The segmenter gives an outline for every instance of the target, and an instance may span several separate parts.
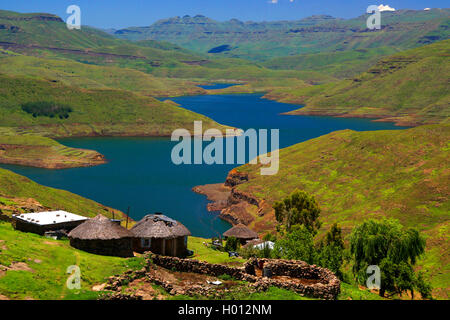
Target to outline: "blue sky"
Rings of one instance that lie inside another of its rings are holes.
[[[336,17],[349,18],[361,15],[369,5],[378,4],[388,5],[397,9],[424,9],[425,7],[438,8],[448,7],[449,0],[341,0],[288,0],[0,0],[0,9],[22,12],[47,12],[57,14],[65,20],[67,17],[66,8],[73,3],[81,7],[82,13],[82,24],[105,28],[121,28],[131,26],[147,26],[160,19],[177,16],[202,14],[220,21],[236,18],[246,21],[290,20],[303,18],[315,14],[328,14]],[[270,3],[275,1],[279,3]]]

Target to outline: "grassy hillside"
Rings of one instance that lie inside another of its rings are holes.
[[[25,76],[36,79],[42,79],[59,82],[65,85],[88,89],[112,89],[132,91],[143,95],[156,96],[175,96],[183,94],[199,94],[204,92],[204,90],[196,86],[193,82],[189,81],[156,77],[150,74],[133,69],[110,66],[100,66],[82,63],[65,59],[59,59],[41,58],[19,54],[13,52],[0,49],[0,67],[3,74],[18,76]]]
[[[0,222],[0,297],[19,300],[26,299],[50,300],[71,299],[95,299],[99,293],[92,291],[92,286],[105,282],[107,277],[124,272],[129,269],[139,269],[143,263],[143,258],[133,258],[127,259],[115,257],[100,256],[73,249],[67,240],[58,241],[42,237],[34,234],[18,232],[12,229],[11,225]],[[70,265],[79,265],[81,273],[81,291],[71,291],[66,286],[66,282],[69,276],[66,271]],[[3,272],[4,267],[11,268]]]
[[[285,102],[306,104],[304,108],[291,112],[291,114],[311,114],[330,115],[350,117],[361,117],[380,118],[386,121],[393,121],[400,124],[423,124],[448,122],[450,118],[450,91],[448,85],[448,74],[450,74],[450,67],[448,60],[450,53],[450,39],[430,45],[399,53],[384,59],[364,73],[351,80],[344,80],[340,82],[318,86],[303,87],[298,89],[282,89],[273,92],[267,96]]]
[[[19,136],[15,135],[11,136],[4,136],[0,135],[0,163],[24,165],[52,169],[56,169],[99,165],[105,163],[104,157],[96,151],[66,147],[51,139],[38,136]]]
[[[396,53],[399,49],[392,47],[378,47],[380,48],[359,49],[342,51],[328,52],[324,52],[276,58],[263,63],[263,65],[271,69],[284,70],[314,71],[340,78],[351,77],[365,71],[381,59],[381,57]]]
[[[325,223],[321,230],[325,231],[333,222],[338,222],[347,233],[357,224],[369,218],[378,218],[387,217],[399,219],[405,226],[419,228],[427,237],[427,254],[421,262],[421,267],[426,271],[438,293],[447,298],[450,285],[449,269],[450,263],[449,247],[450,221],[450,170],[448,160],[450,156],[450,125],[425,126],[399,131],[356,132],[349,130],[336,132],[280,150],[280,172],[275,176],[260,176],[259,165],[245,165],[237,170],[249,173],[249,182],[236,186],[237,190],[248,193],[265,202],[260,205],[261,210],[248,210],[255,218],[252,227],[259,230],[269,230],[274,228],[274,212],[269,209],[275,200],[279,200],[288,195],[297,188],[305,190],[315,196],[322,209],[321,220]]]
[[[151,42],[147,42],[140,46],[127,41],[119,40],[99,30],[83,26],[81,30],[69,30],[63,20],[57,16],[45,13],[40,14],[34,13],[25,14],[0,10],[0,23],[4,26],[0,31],[0,41],[26,46],[30,49],[34,46],[50,49],[55,48],[71,50],[83,50],[90,47],[93,56],[97,53],[109,53],[117,55],[117,59],[121,55],[131,59],[140,60],[147,58],[169,62],[173,60],[194,60],[199,57],[182,49],[170,48],[166,46]],[[59,50],[62,54],[65,50]],[[114,59],[114,55],[109,58]],[[24,51],[28,48],[22,48]]]
[[[17,132],[31,132],[53,137],[72,136],[105,135],[170,135],[175,128],[193,128],[193,120],[202,120],[205,127],[222,127],[208,118],[169,104],[161,102],[153,98],[141,96],[127,91],[113,90],[87,90],[74,87],[70,87],[58,82],[0,75],[0,126],[13,128]],[[24,111],[24,106],[28,103],[49,103],[58,108],[62,107],[70,109],[65,118],[54,116],[37,115]]]

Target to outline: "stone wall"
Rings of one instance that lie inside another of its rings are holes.
[[[183,259],[156,255],[152,255],[151,259],[153,263],[166,269],[184,272],[190,272],[215,276],[228,275],[236,279],[254,283],[251,285],[261,291],[267,290],[270,286],[274,286],[294,291],[300,294],[316,298],[331,300],[335,300],[340,292],[340,281],[332,272],[327,269],[308,264],[302,261],[283,260],[273,259],[251,259],[241,268],[231,267],[218,264],[211,264],[206,262],[189,259]],[[269,270],[273,277],[260,277],[256,276],[257,270],[261,272]]]
[[[246,271],[251,274],[255,274],[257,269],[262,268],[262,272],[268,270],[273,278],[264,278],[261,282],[262,287],[271,285],[290,290],[312,297],[330,300],[335,300],[340,292],[340,281],[330,270],[314,265],[310,265],[305,262],[296,260],[262,259],[253,258],[246,262],[244,267]]]
[[[189,272],[201,274],[209,275],[217,277],[223,275],[228,275],[238,280],[242,280],[251,282],[255,282],[257,278],[245,272],[243,268],[230,267],[225,265],[217,264],[212,264],[202,261],[165,256],[156,255],[152,255],[151,258],[154,264],[165,268],[170,270],[174,270],[182,272]]]

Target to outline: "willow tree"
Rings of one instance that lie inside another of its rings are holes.
[[[320,214],[320,208],[314,197],[303,191],[296,190],[287,197],[281,201],[275,202],[273,206],[275,213],[276,220],[280,223],[286,226],[287,231],[290,231],[293,225],[303,225],[310,231],[313,236],[316,234],[321,225],[318,219]]]
[[[381,270],[380,296],[384,296],[386,292],[397,294],[401,294],[409,289],[414,297],[414,288],[420,289],[419,282],[421,281],[415,274],[413,269],[418,257],[424,253],[425,247],[425,241],[418,231],[412,228],[406,229],[396,220],[390,219],[386,219],[379,221],[371,219],[365,222],[354,229],[350,238],[350,251],[354,263],[353,268],[353,273],[361,284],[364,284],[367,278],[366,270],[369,265],[377,265]]]

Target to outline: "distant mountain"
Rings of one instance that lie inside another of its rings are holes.
[[[47,14],[24,14],[0,10],[0,46],[18,52],[27,53],[39,51],[45,51],[57,56],[74,57],[78,60],[87,60],[91,62],[96,56],[98,60],[108,60],[112,61],[127,60],[143,61],[149,63],[153,61],[159,64],[175,60],[184,61],[199,60],[198,55],[189,52],[173,45],[161,44],[155,41],[149,41],[139,44],[117,39],[100,30],[84,26],[79,30],[68,30],[63,20],[55,15]],[[167,52],[167,48],[171,49],[171,52]]]
[[[206,53],[217,47],[226,46],[232,49],[218,52],[213,50],[213,54],[230,57],[245,58],[259,61],[277,57],[322,52],[330,52],[390,46],[398,49],[407,49],[449,38],[450,33],[449,26],[450,9],[433,9],[429,11],[402,10],[394,12],[382,12],[382,30],[376,32],[368,30],[366,26],[367,15],[346,20],[324,15],[311,17],[294,21],[257,22],[244,22],[234,19],[223,22],[219,22],[201,15],[177,17],[161,20],[148,27],[134,27],[113,31],[113,35],[119,38],[133,40],[140,40],[149,39],[170,42],[199,53]]]
[[[294,78],[305,79],[313,75],[314,78],[331,78],[309,72],[305,74],[297,71],[280,71],[267,69],[253,62],[235,59],[231,60],[218,56],[195,53],[172,43],[154,40],[130,41],[116,38],[101,30],[83,26],[80,30],[68,30],[65,23],[59,17],[49,14],[23,14],[0,10],[0,49],[39,58],[72,60],[83,64],[134,69],[162,78],[196,79],[201,81],[218,79],[231,81],[276,78]],[[192,84],[185,93],[192,92]],[[194,19],[205,20],[198,17]]]

